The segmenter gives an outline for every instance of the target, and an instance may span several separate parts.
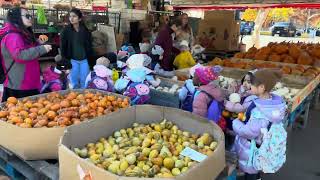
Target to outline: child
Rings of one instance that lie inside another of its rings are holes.
[[[183,40],[180,44],[179,48],[181,52],[180,53],[175,59],[173,63],[173,64],[177,69],[181,69],[193,67],[196,63],[192,56],[192,55],[190,51],[189,46],[187,41]]]
[[[218,122],[220,118],[221,111],[220,106],[220,101],[221,103],[224,99],[225,93],[221,88],[220,90],[218,83],[214,81],[218,78],[218,74],[222,69],[218,66],[214,66],[216,67],[212,67],[196,68],[193,80],[194,84],[199,85],[199,90],[197,94],[195,95],[192,108],[194,108],[193,109],[192,113],[195,114],[199,115],[203,117],[207,117],[209,120],[213,120],[216,122]],[[212,109],[215,112],[211,112]]]
[[[56,66],[50,66],[46,68],[43,72],[43,75],[42,86],[40,90],[40,93],[47,93],[55,91],[66,90],[68,85],[68,77],[67,79],[68,74],[68,70],[72,69],[71,68],[71,64],[66,61],[67,60],[62,60],[62,57],[59,55],[55,56]]]
[[[85,87],[89,89],[96,89],[112,92],[114,91],[114,87],[112,79],[112,70],[109,69],[110,62],[108,58],[103,57],[98,58],[96,64],[93,68],[93,71],[89,73],[86,79]]]
[[[142,54],[135,54],[130,57],[126,62],[127,66],[127,70],[124,74],[122,78],[118,79],[115,84],[115,89],[122,94],[131,98],[131,103],[135,105],[136,104],[145,104],[150,98],[149,94],[150,90],[149,88],[149,84],[151,84],[156,87],[160,84],[159,80],[155,80],[153,77],[152,72],[149,68],[145,67],[146,66],[150,65],[150,60],[146,59],[144,55]]]
[[[245,179],[255,180],[260,178],[259,170],[255,169],[253,165],[249,163],[252,156],[251,147],[252,141],[256,141],[258,146],[260,146],[262,142],[262,136],[261,129],[269,129],[271,124],[280,123],[284,119],[286,108],[286,104],[281,97],[271,94],[270,92],[278,81],[281,79],[281,74],[278,72],[270,70],[260,70],[253,74],[251,81],[251,93],[258,96],[258,99],[254,100],[248,108],[246,112],[246,118],[247,124],[237,118],[233,122],[233,130],[237,135],[235,141],[235,149],[237,153],[239,160],[239,166],[241,170],[245,172]]]

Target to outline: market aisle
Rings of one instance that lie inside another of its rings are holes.
[[[308,127],[303,130],[295,130],[289,134],[287,154],[287,162],[280,172],[275,175],[270,175],[264,176],[263,180],[320,180],[320,164],[319,166],[320,158],[320,110],[312,110],[310,115]]]

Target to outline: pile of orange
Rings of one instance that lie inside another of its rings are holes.
[[[130,103],[128,98],[121,98],[111,95],[104,95],[98,92],[94,93],[87,91],[83,93],[71,92],[65,95],[60,94],[57,92],[50,93],[44,97],[40,97],[34,100],[27,98],[25,98],[20,101],[13,97],[9,98],[0,111],[0,120],[25,128],[56,127],[63,127],[75,124],[78,124],[84,121],[116,111],[121,108],[127,108]]]

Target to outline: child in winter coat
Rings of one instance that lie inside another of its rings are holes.
[[[202,68],[196,68],[193,80],[194,84],[198,84],[199,86],[199,90],[197,95],[195,95],[193,103],[193,109],[192,113],[195,114],[200,115],[200,116],[209,118],[209,120],[214,120],[217,122],[220,118],[221,117],[209,117],[210,115],[208,109],[213,100],[217,101],[219,103],[223,101],[224,99],[224,92],[215,81],[218,77],[218,73],[221,71],[221,67],[206,67]],[[217,114],[213,115],[217,116]]]
[[[237,153],[239,160],[239,166],[242,171],[246,173],[245,175],[245,179],[250,179],[254,180],[260,178],[260,174],[249,162],[249,158],[252,154],[250,149],[252,140],[255,140],[260,147],[262,139],[262,135],[261,130],[270,128],[270,124],[281,123],[284,118],[286,109],[286,104],[281,97],[271,94],[270,92],[278,81],[281,79],[281,74],[278,72],[270,70],[259,70],[253,74],[251,81],[251,90],[252,94],[257,95],[258,99],[254,100],[248,108],[246,112],[246,118],[247,124],[237,118],[233,122],[233,130],[237,135],[235,141],[235,149]]]
[[[112,70],[108,68],[110,64],[110,60],[104,57],[99,57],[101,58],[97,59],[96,65],[93,67],[93,71],[89,73],[86,79],[85,86],[86,88],[91,89],[96,89],[112,92],[114,91],[114,85],[112,79]]]
[[[179,48],[180,48],[181,53],[177,56],[176,57],[173,63],[173,64],[177,69],[181,69],[193,67],[196,63],[190,51],[190,49],[187,41],[183,40],[180,44]]]
[[[130,56],[126,63],[127,65],[127,70],[120,79],[117,80],[115,84],[115,89],[122,94],[131,98],[131,103],[134,104],[144,104],[150,99],[149,92],[150,92],[149,85],[151,84],[155,87],[156,87],[160,84],[160,80],[159,79],[155,79],[152,73],[152,72],[153,71],[146,67],[150,65],[151,61],[150,59],[146,59],[144,55],[142,54],[137,54]]]
[[[68,77],[67,79],[68,74],[68,70],[72,69],[71,68],[71,64],[64,60],[63,61],[60,55],[55,56],[56,66],[50,66],[46,68],[43,72],[42,79],[42,86],[40,90],[40,93],[46,93],[63,90],[66,90],[68,85]]]

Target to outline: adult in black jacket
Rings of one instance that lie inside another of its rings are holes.
[[[92,41],[91,34],[83,22],[83,17],[82,12],[78,9],[74,8],[70,11],[69,18],[70,24],[62,31],[61,36],[61,54],[64,59],[71,60],[72,67],[70,75],[71,84],[73,89],[81,88],[85,88],[85,82],[86,78],[90,71],[88,59],[92,56]]]

